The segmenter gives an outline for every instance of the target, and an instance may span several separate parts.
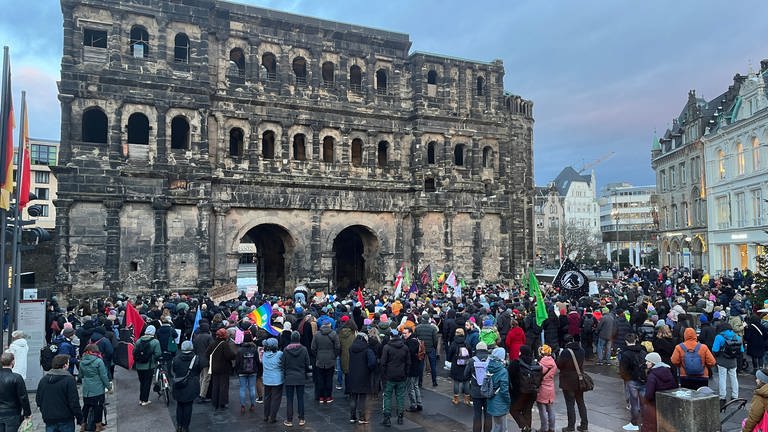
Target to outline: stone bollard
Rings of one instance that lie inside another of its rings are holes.
[[[710,392],[704,393],[683,388],[656,393],[657,428],[658,432],[717,432],[721,430],[719,411],[719,400],[717,395]]]

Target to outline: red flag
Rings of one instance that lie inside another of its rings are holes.
[[[361,309],[365,309],[365,305],[364,298],[361,291],[361,290],[360,286],[357,291],[357,298],[361,305]]]
[[[12,95],[10,60],[8,54],[8,47],[4,48],[2,87],[2,99],[0,103],[0,208],[9,210],[13,188],[13,155],[14,151],[13,138],[14,121]]]
[[[128,327],[133,325],[134,340],[138,340],[141,336],[141,332],[145,324],[139,313],[132,304],[128,302],[126,307],[125,318],[125,326]]]
[[[19,210],[23,209],[29,201],[31,168],[29,136],[28,121],[28,113],[26,101],[22,100],[22,129],[21,129],[23,148],[21,149],[22,153],[22,164],[17,171],[17,177],[19,180],[16,186],[20,188],[19,195]]]

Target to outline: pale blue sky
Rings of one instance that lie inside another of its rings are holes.
[[[660,135],[683,106],[690,88],[709,100],[726,90],[735,74],[759,67],[760,60],[768,57],[768,2],[761,0],[733,2],[701,0],[596,1],[537,0],[475,1],[432,0],[395,0],[371,2],[344,0],[240,0],[239,2],[321,18],[410,34],[412,49],[484,61],[500,58],[505,64],[505,89],[534,101],[534,150],[536,183],[543,184],[553,179],[565,165],[579,166],[615,150],[615,157],[596,167],[598,185],[618,181],[652,185],[654,178],[650,165],[650,146],[655,128]],[[31,136],[59,140],[60,120],[56,88],[62,49],[62,19],[58,0],[11,0],[13,8],[0,15],[0,44],[11,46],[15,104],[20,107],[20,90],[28,91]]]

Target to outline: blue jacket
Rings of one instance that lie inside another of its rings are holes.
[[[719,366],[730,369],[737,367],[738,359],[732,359],[728,358],[724,355],[721,355],[721,352],[724,348],[726,343],[726,339],[741,342],[741,338],[732,330],[724,330],[717,335],[714,340],[713,346],[711,350],[715,357]],[[740,348],[740,352],[744,352],[743,343]]]
[[[263,355],[262,365],[263,363],[263,384],[265,385],[276,386],[284,384],[283,361],[283,352],[279,351],[274,352],[266,351]]]
[[[58,346],[57,354],[66,354],[70,356],[70,359],[68,371],[73,375],[74,368],[78,363],[78,357],[77,359],[78,352],[77,348],[72,344],[70,340],[66,338],[61,334],[54,339],[54,343]]]
[[[509,389],[509,378],[507,370],[502,361],[493,358],[488,366],[488,372],[493,374],[492,377],[493,387],[495,392],[493,397],[489,398],[487,404],[487,413],[494,417],[506,415],[509,411],[511,400]]]

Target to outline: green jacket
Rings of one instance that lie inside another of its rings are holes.
[[[87,354],[81,359],[79,372],[82,379],[82,397],[91,397],[103,395],[106,388],[109,388],[110,384],[107,373],[106,367],[102,359],[94,355]]]
[[[136,343],[137,346],[140,342],[139,341],[149,340],[150,346],[153,354],[149,362],[145,363],[135,362],[134,369],[139,370],[149,370],[153,369],[157,367],[157,363],[160,358],[162,353],[159,341],[152,335],[143,335]]]

